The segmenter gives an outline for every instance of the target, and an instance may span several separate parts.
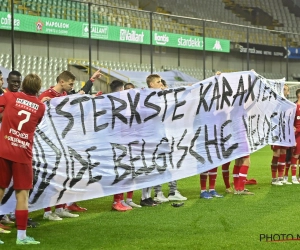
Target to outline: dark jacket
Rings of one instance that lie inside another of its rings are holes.
[[[93,82],[90,80],[88,80],[85,84],[80,90],[82,90],[86,93],[84,94],[88,94],[90,91],[93,85]],[[69,92],[68,95],[78,93],[74,90],[73,90]]]

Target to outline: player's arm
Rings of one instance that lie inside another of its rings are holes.
[[[41,102],[43,102],[43,103],[47,101],[50,101],[52,99],[50,97],[44,96],[46,97],[42,97]]]
[[[38,96],[38,98],[40,101],[46,96],[44,92],[42,93]]]
[[[47,92],[44,92],[40,94],[38,98],[42,103],[47,102],[45,101],[50,101],[52,98],[47,95]]]
[[[82,91],[86,94],[88,94],[90,91],[93,85],[93,82],[97,79],[99,79],[102,75],[100,69],[96,71],[92,76],[85,84],[81,89],[81,91]]]
[[[41,111],[43,115],[45,112],[45,106],[43,106],[45,105],[41,106],[42,110],[43,111]],[[40,116],[42,117],[40,118],[37,125],[40,124],[40,123],[42,120],[44,116]],[[51,98],[50,97],[50,99],[51,99]]]
[[[7,104],[7,100],[6,95],[1,95],[0,98],[0,111],[2,107],[3,110]]]
[[[0,95],[0,122],[2,122],[4,108],[5,108],[7,100],[3,94],[1,97]]]

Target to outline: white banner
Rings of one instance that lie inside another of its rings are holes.
[[[35,210],[61,203],[90,199],[143,188],[184,178],[198,174],[235,159],[252,153],[268,144],[288,146],[295,145],[293,125],[295,114],[295,105],[279,95],[283,88],[283,81],[271,81],[264,79],[253,72],[238,72],[212,77],[192,86],[166,90],[136,89],[114,93],[97,97],[75,95],[52,99],[46,106],[46,112],[43,120],[35,133],[34,154],[34,187],[30,196],[30,210]],[[3,200],[0,215],[14,210],[15,200],[12,188],[9,188]]]

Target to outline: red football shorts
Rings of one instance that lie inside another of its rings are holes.
[[[271,145],[271,149],[274,151],[280,149],[288,149],[289,147],[275,145]]]
[[[249,155],[245,155],[247,156],[244,156],[238,159],[248,158],[251,156]]]
[[[13,186],[15,190],[28,190],[32,189],[33,183],[33,172],[32,165],[30,164],[21,163],[13,162],[11,161],[0,157],[0,187],[3,188],[8,188],[12,178],[13,178]]]
[[[296,141],[296,146],[294,148],[293,154],[295,155],[299,155],[300,153],[300,134],[297,134],[295,139]]]

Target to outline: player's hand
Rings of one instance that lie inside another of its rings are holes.
[[[82,90],[81,90],[77,93],[82,95],[86,93]]]
[[[98,70],[92,75],[91,79],[95,80],[96,79],[100,78],[102,76],[101,71],[100,69]]]
[[[52,99],[49,97],[43,97],[41,101],[42,102],[50,101]]]
[[[216,74],[216,75],[220,75],[221,73],[221,71],[217,71]]]

